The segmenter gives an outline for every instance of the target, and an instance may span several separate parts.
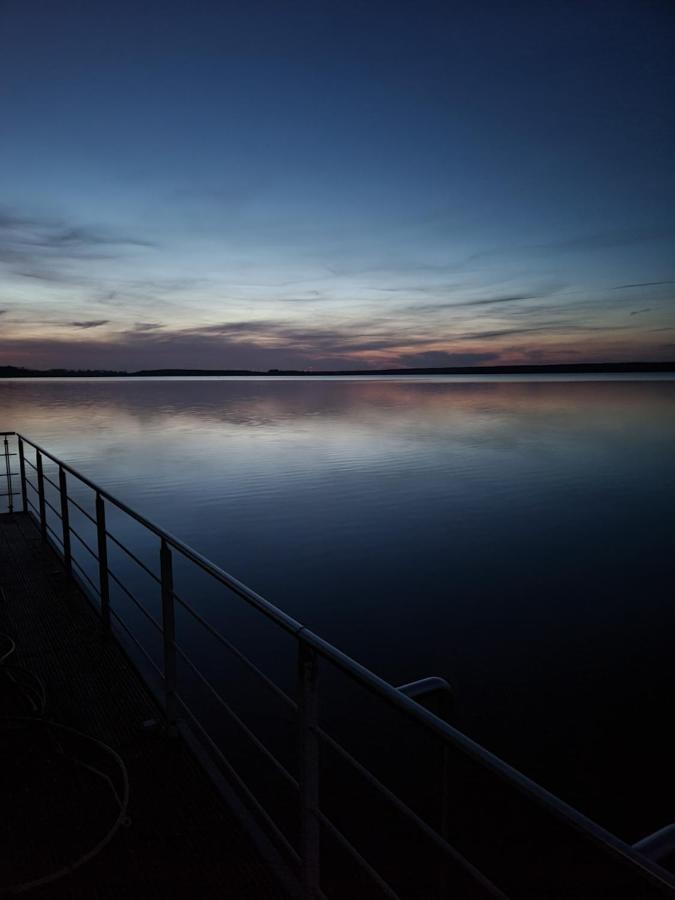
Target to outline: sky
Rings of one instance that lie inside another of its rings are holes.
[[[0,0],[0,365],[113,369],[178,368],[318,369],[675,359],[675,7],[670,0],[556,2],[257,2],[129,2]]]

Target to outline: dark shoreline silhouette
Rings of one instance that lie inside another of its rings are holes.
[[[666,373],[675,372],[675,361],[661,362],[586,363],[436,367],[396,368],[347,370],[298,370],[272,369],[268,370],[169,368],[133,371],[119,370],[66,369],[60,368],[41,370],[10,366],[0,366],[0,378],[94,377],[122,377],[196,376],[209,377],[266,376],[270,377],[289,376],[306,377],[367,375],[371,376],[386,375],[404,376],[409,375],[474,375],[551,374],[636,373]]]

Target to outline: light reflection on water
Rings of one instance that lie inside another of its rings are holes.
[[[672,785],[669,713],[674,687],[672,652],[674,557],[673,550],[675,382],[652,380],[348,380],[25,380],[0,383],[0,426],[27,434],[395,684],[436,673],[458,685],[462,726],[489,747],[603,821],[627,834],[673,820],[667,787]]]

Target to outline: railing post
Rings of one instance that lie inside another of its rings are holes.
[[[99,573],[100,608],[103,630],[106,635],[110,633],[111,627],[108,567],[105,507],[103,497],[97,492],[96,497],[96,515]]]
[[[306,899],[313,900],[317,897],[320,887],[320,834],[319,811],[319,746],[317,733],[318,723],[318,669],[316,652],[299,639],[298,648],[298,705],[299,727],[299,777],[300,799],[300,852],[302,872],[302,882]]]
[[[60,511],[61,511],[62,532],[63,554],[64,565],[69,578],[72,574],[71,551],[70,537],[69,514],[66,473],[62,466],[59,466]]]
[[[175,636],[175,616],[173,582],[172,553],[166,541],[162,537],[160,551],[161,589],[162,603],[164,688],[165,692],[165,710],[169,735],[176,735],[176,659]]]
[[[13,490],[11,478],[11,464],[8,438],[6,434],[4,437],[4,447],[6,470],[7,489],[8,507],[9,514],[13,512]]]
[[[45,541],[47,537],[46,509],[42,455],[39,450],[36,453],[39,504],[40,528],[42,537]]]
[[[23,440],[20,436],[18,439],[18,447],[20,470],[21,493],[22,499],[23,509],[24,513],[28,511],[27,494],[25,468],[24,447]]]
[[[448,841],[449,833],[449,784],[450,768],[449,749],[447,743],[443,742],[442,752],[441,797],[440,833],[444,840]],[[439,892],[441,900],[447,900],[450,896],[448,871],[449,869],[449,860],[446,858],[441,861],[439,885]]]

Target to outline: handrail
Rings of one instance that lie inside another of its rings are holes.
[[[99,589],[74,557],[72,562],[99,597],[104,628],[112,615],[164,680],[168,722],[172,726],[177,702],[237,782],[241,780],[177,689],[175,657],[181,657],[256,745],[292,783],[300,788],[302,827],[300,861],[306,897],[320,897],[318,828],[320,820],[332,831],[337,831],[318,807],[318,740],[326,741],[423,832],[442,853],[453,859],[493,896],[506,896],[441,834],[422,819],[333,738],[319,727],[316,711],[316,669],[319,659],[325,660],[362,687],[405,715],[439,740],[444,747],[450,746],[504,781],[538,805],[620,859],[638,867],[653,884],[674,887],[675,880],[658,865],[450,725],[413,700],[419,685],[406,685],[399,690],[319,636],[175,536],[146,518],[78,471],[18,432],[0,432],[4,439],[8,484],[10,490],[8,436],[18,437],[22,494],[25,508],[32,507],[45,539],[51,534],[64,548],[72,533],[99,563]],[[174,639],[174,603],[178,603],[268,685],[297,713],[303,735],[299,779],[294,778],[232,709]],[[175,550],[296,639],[299,664],[299,701],[295,701],[174,591],[170,548]],[[162,623],[158,622],[108,568],[106,542],[109,538],[162,587]],[[161,542],[161,573],[160,578],[106,528],[104,500],[153,533]],[[164,637],[164,667],[163,672],[110,603],[108,585],[109,576],[127,594]],[[70,525],[65,514],[69,500],[97,527],[99,552],[95,552]],[[96,517],[92,516],[68,494],[65,472],[96,493]],[[64,517],[45,496],[44,481],[60,492]],[[59,486],[43,473],[42,456],[59,466]],[[47,507],[61,520],[65,539],[60,538],[46,520]],[[394,890],[366,861],[362,860],[386,892]],[[25,476],[24,461],[38,472],[37,486]],[[37,466],[24,457],[24,444],[35,450]],[[26,496],[26,483],[39,496],[38,508]],[[340,838],[359,857],[346,836],[339,832]],[[297,860],[298,854],[282,835],[284,842]],[[446,684],[437,678],[432,683],[438,689]],[[274,824],[262,806],[263,818]]]

